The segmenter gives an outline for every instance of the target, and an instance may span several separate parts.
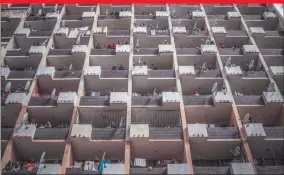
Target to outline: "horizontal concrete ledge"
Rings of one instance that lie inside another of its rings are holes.
[[[32,140],[32,142],[46,142],[50,143],[54,142],[57,143],[66,142],[66,140]]]
[[[185,140],[181,139],[149,139],[149,142],[182,142]]]
[[[237,139],[207,139],[207,141],[227,141],[225,142],[230,141],[241,141],[241,138]]]

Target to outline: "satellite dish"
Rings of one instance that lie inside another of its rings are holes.
[[[178,26],[182,25],[181,24],[181,17],[178,22]]]
[[[231,153],[236,157],[240,155],[240,146],[237,146],[234,151],[230,150]]]
[[[203,63],[202,68],[201,66],[201,71],[204,71],[206,68],[206,63]]]
[[[55,5],[53,11],[54,9],[54,12],[58,11],[58,4]]]
[[[139,37],[136,42],[136,45],[134,46],[139,47]]]
[[[42,164],[44,163],[45,153],[45,151],[44,151],[41,156],[40,159],[39,163]]]
[[[23,125],[26,125],[28,120],[28,113],[26,113],[23,115],[22,122],[21,124]]]
[[[78,35],[76,42],[77,46],[78,45],[80,44],[81,36],[82,35]]]
[[[69,72],[73,71],[72,64],[70,64],[68,71]]]
[[[29,81],[27,81],[24,88],[26,92],[29,88],[31,83],[30,81]]]
[[[250,114],[248,112],[244,117],[243,123],[246,124],[250,123]]]
[[[108,9],[106,9],[105,15],[108,15]]]
[[[253,69],[254,67],[254,60],[251,60],[249,64],[249,70]]]
[[[228,57],[225,62],[225,66],[229,67],[231,64],[231,57]]]
[[[159,25],[157,21],[156,28],[157,30],[159,27]]]
[[[61,23],[61,27],[66,27],[66,21],[64,19]]]
[[[175,8],[173,8],[172,13],[174,16],[175,14]]]
[[[10,92],[11,86],[11,82],[8,82],[5,87],[5,92]]]
[[[94,5],[91,9],[92,13],[94,10]]]
[[[214,95],[216,93],[218,84],[216,81],[213,85],[212,89],[211,87],[211,91]]]
[[[36,14],[39,16],[43,15],[42,14],[42,9],[39,9],[38,13]]]
[[[270,82],[269,86],[268,87],[268,92],[274,92],[275,90],[275,83],[274,82]]]
[[[46,39],[41,45],[41,46],[45,46],[48,41],[48,39]]]
[[[54,98],[56,94],[56,89],[54,88],[50,96],[50,99],[54,99]]]

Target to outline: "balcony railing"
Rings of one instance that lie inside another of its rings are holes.
[[[150,139],[183,139],[183,135],[181,127],[164,128],[162,127],[150,127],[149,130],[149,135]]]
[[[68,130],[70,129],[66,128],[37,128],[35,133],[34,140],[64,140],[66,139],[68,135]]]
[[[92,175],[97,174],[98,174],[98,175],[102,173],[98,172],[95,172],[90,170],[86,171],[85,171],[81,168],[66,168],[66,175],[73,175],[84,174],[82,175],[89,174],[94,174]]]
[[[152,168],[150,172],[149,173],[149,169],[147,168],[130,168],[130,174],[145,174],[143,175],[148,174],[161,174],[159,175],[166,174],[167,172],[167,167],[155,168],[156,167]]]
[[[153,15],[135,15],[135,18],[138,19],[155,19],[155,16]]]
[[[194,168],[194,173],[197,174],[212,174],[227,175],[231,174],[230,171],[230,167],[224,167],[226,166],[222,167],[204,166],[200,167],[196,166]]]
[[[277,126],[273,127],[264,127],[264,130],[267,138],[278,139],[276,138],[281,138],[283,139],[284,138],[284,134],[283,130],[284,132],[284,127],[282,126]]]
[[[91,49],[91,51],[90,55],[116,55],[115,49]]]
[[[265,31],[265,35],[268,36],[279,37],[283,37],[284,35],[284,31]]]
[[[207,15],[207,18],[210,20],[216,20],[214,19],[221,20],[228,20],[228,19],[227,15],[223,15],[217,14],[219,15]]]
[[[6,54],[6,56],[29,56],[28,51],[29,50],[16,50],[10,51],[12,50],[8,50]]]
[[[36,73],[35,71],[30,71],[26,70],[24,71],[11,71],[9,74],[8,78],[11,79],[33,79],[33,77],[34,77]]]
[[[208,36],[208,32],[206,31],[198,31],[198,32],[191,30],[187,30],[187,34],[186,32],[187,36],[200,36],[201,37]]]
[[[262,55],[284,55],[284,49],[259,49]]]
[[[167,35],[167,36],[171,33],[167,30],[155,30],[155,35],[152,34],[151,31],[152,30],[147,30],[147,35],[153,36],[160,36]]]
[[[267,77],[267,75],[265,71],[243,71],[243,72],[242,76],[245,77],[259,77],[257,78],[263,77]]]
[[[243,55],[243,53],[242,49],[238,48],[237,49],[227,48],[220,48],[218,49],[221,56],[222,55]]]
[[[200,77],[206,77],[215,78],[223,76],[222,75],[220,70],[208,70],[204,72],[205,71],[201,72],[200,71],[199,69],[197,72],[197,76]]]
[[[64,15],[62,18],[62,20],[82,20],[82,15]]]
[[[107,106],[111,105],[109,103],[109,96],[97,96],[99,97],[91,96],[82,96],[80,100],[80,106]]]
[[[281,166],[256,166],[256,170],[258,174],[280,174],[278,175],[283,174],[284,170],[284,167],[283,165]]]
[[[176,48],[176,51],[177,55],[201,55],[201,53],[200,49],[192,48]]]
[[[52,32],[53,31],[32,31],[29,36],[32,37],[42,37],[46,36],[47,37],[51,36]]]
[[[159,53],[158,54],[158,49],[156,48],[141,48],[137,49],[134,49],[134,55],[158,55]]]
[[[159,98],[151,96],[132,96],[132,105],[135,106],[141,106],[139,105],[144,106],[162,106],[162,102],[161,98]]]
[[[71,49],[50,49],[48,53],[48,55],[71,55]]]
[[[213,100],[212,95],[195,95],[193,96],[183,96],[184,104],[185,105],[213,105]]]
[[[110,30],[112,31],[108,31],[107,34],[109,36],[130,36],[130,31],[128,30]]]
[[[102,70],[101,73],[100,78],[128,78],[128,70]]]
[[[261,95],[249,95],[237,96],[235,95],[233,96],[235,101],[236,105],[264,105],[264,103],[263,99]]]
[[[54,78],[81,78],[82,72],[83,71],[75,70],[77,71],[73,71],[73,73],[68,71],[56,71],[54,75]]]
[[[227,30],[226,33],[227,31],[227,35],[225,36],[229,37],[232,36],[233,37],[237,36],[242,37],[243,36],[244,37],[248,37],[247,33],[245,32],[247,31],[235,30]]]
[[[125,128],[93,128],[92,130],[92,134],[91,136],[92,140],[121,140],[125,139]]]
[[[211,127],[207,128],[208,135],[208,139],[238,139],[240,138],[239,131],[237,127]]]
[[[50,97],[42,97],[44,96],[40,97],[32,96],[29,101],[28,107],[29,106],[57,106],[57,100],[50,99]]]
[[[173,70],[148,70],[148,77],[151,78],[174,78],[175,76],[175,71]]]
[[[9,140],[13,132],[13,128],[1,128],[1,140]]]
[[[98,20],[111,19],[119,19],[119,16],[117,15],[99,15],[98,18]]]
[[[262,15],[243,15],[244,20],[264,20],[264,19]]]

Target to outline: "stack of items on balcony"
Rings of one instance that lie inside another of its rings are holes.
[[[35,162],[37,161],[29,161],[25,162],[15,161],[9,161],[6,165],[2,170],[4,172],[8,172],[13,171],[11,172],[24,171],[32,171],[36,172],[39,166],[39,163]]]

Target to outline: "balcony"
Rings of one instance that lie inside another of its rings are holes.
[[[236,55],[243,55],[243,53],[242,49],[238,48],[237,49],[227,48],[218,48],[219,54],[222,55],[233,55],[231,56]]]
[[[107,32],[107,36],[130,36],[130,31],[128,30],[108,30]]]
[[[197,77],[203,77],[218,78],[218,77],[221,78],[222,76],[221,71],[219,70],[209,70],[200,72],[200,70],[198,70]]]
[[[98,18],[98,20],[113,19],[111,20],[115,19],[119,19],[119,15],[99,15]]]
[[[245,95],[241,96],[237,95],[239,96],[234,95],[234,97],[233,95],[236,105],[265,105],[265,104],[261,95]]]
[[[284,31],[265,31],[265,36],[268,37],[284,37]]]
[[[213,104],[213,99],[212,95],[195,95],[193,96],[183,96],[184,104],[185,105],[213,105],[214,103]]]
[[[102,70],[101,73],[100,78],[128,78],[128,72],[129,74],[128,70]]]
[[[110,101],[109,96],[82,96],[80,100],[80,106],[109,106],[110,104],[109,99]]]
[[[124,140],[125,138],[125,132],[126,132],[125,128],[93,128],[92,131],[91,139],[94,140]]]
[[[249,20],[247,21],[252,20],[265,20],[262,15],[243,15],[244,20]]]
[[[208,129],[207,127],[208,139],[240,139],[239,131],[237,127],[209,127]]]
[[[256,77],[254,78],[260,78],[260,77],[264,78],[268,76],[267,75],[265,71],[243,71],[242,77],[252,78]]]
[[[222,166],[224,167],[218,167],[218,164],[216,167],[212,166],[194,166],[194,173],[197,174],[214,174],[223,175],[227,175],[231,174],[230,171],[230,167]]]
[[[284,170],[284,167],[283,165],[281,166],[256,166],[256,170],[258,174],[280,174],[278,175],[283,174]]]
[[[71,72],[67,71],[56,71],[53,78],[81,78],[82,73],[83,72],[78,70],[76,71]]]
[[[29,56],[28,50],[7,50],[6,56]]]
[[[151,96],[132,96],[132,106],[162,106],[162,98],[159,98]]]
[[[159,55],[158,49],[156,48],[141,48],[137,49],[138,48],[134,49],[134,55]]]
[[[200,49],[194,48],[176,48],[176,54],[179,55],[201,55],[201,53]]]
[[[9,140],[13,132],[13,128],[1,128],[1,140]]]
[[[48,53],[48,55],[71,55],[71,49],[50,49]]]
[[[193,37],[197,36],[200,37],[204,37],[208,36],[208,32],[206,31],[198,31],[198,32],[191,30],[187,30],[187,31],[186,35],[189,36],[195,36]]]
[[[29,37],[50,37],[52,33],[52,31],[31,31],[29,35]]]
[[[173,70],[148,70],[148,77],[151,78],[174,78],[175,76],[175,71]]]
[[[169,128],[163,127],[150,127],[149,130],[149,138],[152,139],[183,139],[183,135],[182,128],[180,127],[173,127]]]
[[[112,55],[116,55],[115,49],[91,49],[90,55],[107,55],[111,56]]]
[[[246,32],[247,31],[235,30],[227,30],[226,33],[227,31],[226,37],[247,37],[248,36]]]
[[[155,19],[155,16],[153,15],[135,15],[135,19]]]
[[[281,56],[284,55],[284,49],[259,49],[262,55],[267,55],[268,56],[273,55],[277,55]]]
[[[30,71],[24,70],[26,71],[11,71],[9,74],[8,79],[33,79],[36,73],[36,71]]]
[[[266,138],[273,139],[279,139],[279,138],[281,139],[282,138],[283,140],[284,136],[284,127],[282,126],[277,126],[273,127],[264,127],[265,135],[266,133]]]
[[[214,19],[221,20],[228,20],[228,16],[227,15],[223,15],[219,14],[217,15],[207,15],[207,18],[210,20],[216,20]]]
[[[37,128],[34,136],[34,140],[65,140],[67,138],[68,134],[69,128]]]
[[[56,107],[57,105],[57,100],[53,100],[49,98],[51,97],[37,96],[39,97],[33,96],[32,96],[29,101],[28,107],[29,106],[45,106]]]

